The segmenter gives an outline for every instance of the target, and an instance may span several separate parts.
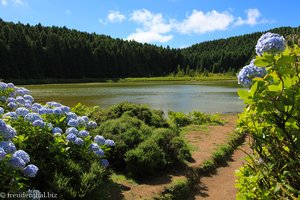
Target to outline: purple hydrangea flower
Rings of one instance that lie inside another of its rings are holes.
[[[87,137],[89,134],[89,132],[85,130],[81,130],[80,132],[79,130],[78,136],[81,137]]]
[[[115,142],[112,140],[109,139],[105,141],[105,145],[111,146],[115,146]]]
[[[1,106],[0,109],[0,114],[4,114],[4,110]]]
[[[237,77],[238,79],[238,83],[245,87],[250,87],[252,83],[252,79],[256,77],[264,77],[267,73],[266,69],[263,67],[258,67],[254,65],[254,60],[252,60],[249,65],[246,65],[246,66],[242,68]]]
[[[45,103],[49,106],[54,107],[61,107],[62,105],[60,103],[53,101]]]
[[[13,97],[8,97],[7,102],[10,102],[8,103],[13,102],[15,103],[16,101],[17,100]]]
[[[38,167],[32,164],[31,164],[27,166],[23,169],[23,171],[24,175],[28,177],[32,177],[31,178],[35,177],[39,169],[38,168]]]
[[[96,128],[97,127],[97,123],[93,121],[89,121],[88,123],[88,127],[91,128]]]
[[[66,132],[68,134],[72,133],[76,135],[78,134],[78,131],[75,127],[71,127],[67,129]]]
[[[34,102],[34,98],[30,95],[25,94],[24,96],[23,96],[25,100],[29,100],[30,102]]]
[[[38,107],[36,108],[41,109],[43,106],[42,105],[38,103],[34,103],[33,105],[32,103],[32,107]]]
[[[106,159],[101,159],[101,161],[100,161],[102,166],[104,167],[108,167],[109,163],[110,162]]]
[[[16,150],[16,148],[14,144],[10,141],[2,141],[1,143],[0,141],[0,146],[3,150],[4,149],[5,152],[11,154],[15,152]]]
[[[19,107],[21,108],[17,108],[15,112],[16,112],[17,116],[24,116],[28,114],[29,112],[29,110],[23,107]]]
[[[41,116],[39,114],[35,113],[28,113],[24,118],[25,120],[31,122],[31,123],[37,120],[42,120]]]
[[[16,97],[16,101],[19,105],[20,104],[24,105],[25,104],[25,100],[22,96],[18,96]]]
[[[93,143],[89,145],[89,148],[90,150],[95,152],[96,151],[100,149],[98,145],[99,144]]]
[[[80,138],[77,137],[74,142],[75,144],[79,145],[83,145],[84,144],[84,140]]]
[[[70,119],[68,122],[68,126],[77,127],[79,124],[79,122],[75,119]]]
[[[56,107],[53,109],[53,113],[57,115],[59,115],[63,114],[63,112],[61,108],[62,107]]]
[[[31,124],[34,126],[38,126],[43,128],[44,126],[45,128],[46,123],[44,121],[40,120],[36,120]]]
[[[10,112],[6,113],[1,117],[4,118],[10,117],[12,119],[17,119],[18,118],[16,113],[14,112]]]
[[[17,133],[16,133],[15,129],[10,126],[11,125],[7,125],[6,128],[6,129],[2,134],[2,135],[5,140],[9,140],[15,137]]]
[[[260,37],[257,43],[255,48],[257,55],[261,56],[264,52],[273,53],[284,51],[286,43],[284,38],[278,34],[267,32]]]
[[[77,119],[77,115],[76,114],[72,112],[67,112],[69,113],[66,113],[68,119],[75,119],[76,120]]]
[[[20,88],[16,88],[15,91],[17,95],[19,95],[23,96],[30,93],[30,91],[25,88],[21,87]]]
[[[4,159],[6,155],[6,153],[3,148],[0,148],[0,161]]]
[[[100,148],[95,151],[94,152],[97,156],[101,157],[104,156],[104,151]]]
[[[25,163],[24,160],[19,157],[15,156],[10,159],[10,164],[14,167],[19,169],[23,169],[25,167]]]
[[[59,127],[55,127],[52,129],[52,133],[62,133],[62,129]]]
[[[75,134],[71,133],[67,135],[66,140],[70,141],[71,142],[75,142],[75,141],[77,137]]]
[[[95,142],[101,145],[105,144],[105,138],[103,136],[97,135],[94,137],[94,142]]]
[[[70,108],[66,106],[61,106],[62,111],[65,113],[66,113],[70,112]]]
[[[6,105],[10,108],[13,109],[17,108],[17,104],[14,102],[10,102]]]
[[[47,109],[44,107],[40,107],[42,108],[39,108],[38,112],[40,115],[47,114]]]
[[[29,161],[30,163],[30,156],[26,152],[22,150],[20,150],[16,151],[13,155],[13,157],[18,157],[22,159],[25,163],[26,165]]]
[[[6,87],[8,87],[6,83],[2,82],[0,82],[0,90],[4,90],[8,88]]]
[[[7,84],[8,88],[14,88],[15,87],[13,83],[9,83]]]

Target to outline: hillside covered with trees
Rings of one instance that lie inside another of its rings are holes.
[[[64,27],[46,27],[39,24],[34,26],[18,23],[6,22],[0,19],[0,79],[8,80],[25,79],[73,79],[90,78],[103,79],[133,77],[144,77],[165,76],[172,73],[176,73],[181,70],[188,74],[191,72],[212,72],[217,73],[221,72],[236,71],[247,63],[254,53],[253,49],[255,43],[262,33],[261,32],[200,43],[184,49],[180,49],[166,48],[148,44],[143,44],[132,41],[128,41],[120,39],[114,39],[108,36],[91,33],[82,32]],[[281,27],[270,31],[283,35],[287,38],[299,39],[299,28]]]

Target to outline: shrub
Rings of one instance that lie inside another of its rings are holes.
[[[86,116],[78,116],[74,113],[70,112],[70,108],[56,102],[47,102],[44,106],[38,103],[34,103],[34,98],[29,93],[28,89],[15,87],[12,83],[7,84],[0,82],[0,114],[1,118],[0,123],[0,190],[4,192],[21,192],[30,189],[37,189],[42,191],[58,193],[60,199],[72,199],[86,196],[87,194],[92,193],[95,188],[99,187],[101,183],[107,179],[109,171],[103,167],[107,167],[107,153],[114,144],[113,140],[105,140],[103,137],[103,143],[99,144],[94,143],[93,138],[88,132],[98,125]]]
[[[252,139],[251,147],[254,151],[254,155],[248,159],[248,164],[243,166],[237,173],[238,178],[237,185],[239,189],[238,198],[245,199],[295,199],[300,197],[300,137],[299,133],[300,89],[299,64],[300,58],[300,48],[296,45],[292,48],[286,48],[283,52],[284,40],[280,35],[267,33],[260,38],[256,50],[259,54],[253,64],[259,67],[266,67],[267,73],[263,78],[255,78],[248,74],[243,73],[239,75],[244,77],[251,86],[250,90],[240,90],[239,95],[244,101],[246,105],[244,112],[240,115],[239,130],[249,134]]]

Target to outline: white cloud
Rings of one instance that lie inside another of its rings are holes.
[[[71,11],[67,9],[66,11],[65,9],[65,13],[68,15],[72,15],[72,12]]]
[[[1,4],[4,6],[6,6],[8,4],[7,0],[1,0]]]
[[[6,6],[10,4],[14,5],[15,6],[24,6],[29,7],[29,5],[27,1],[25,0],[1,0],[1,5]]]
[[[142,28],[137,28],[135,32],[135,33],[130,34],[127,38],[129,40],[134,40],[138,42],[148,42],[146,43],[155,42],[159,42],[164,43],[169,41],[173,39],[173,35],[167,34],[168,33],[172,30],[172,21],[166,22],[161,13],[152,13],[148,10],[144,9],[140,10],[135,10],[131,15],[130,20],[137,23],[142,25]]]
[[[263,19],[261,19],[261,14],[258,9],[249,9],[247,10],[246,11],[247,15],[247,19],[243,19],[240,17],[238,17],[236,22],[235,23],[236,26],[247,25],[253,26],[259,24],[269,22],[269,20]]]
[[[176,28],[178,32],[185,34],[195,33],[198,34],[203,34],[208,32],[212,32],[218,30],[226,30],[232,23],[234,19],[232,15],[231,14],[227,12],[223,12],[221,13],[214,10],[211,11],[206,13],[197,10],[193,10],[192,14],[186,18],[186,19],[181,22],[177,22],[175,28]]]
[[[113,23],[121,22],[125,20],[126,19],[125,15],[121,14],[119,11],[110,11],[107,17],[108,20]]]
[[[99,19],[99,21],[98,19],[99,23],[103,25],[107,25],[107,22],[105,20]]]

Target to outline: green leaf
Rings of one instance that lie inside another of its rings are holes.
[[[252,86],[249,93],[251,96],[252,97],[254,97],[254,95],[257,90],[258,86],[258,82],[255,82]]]
[[[239,96],[240,96],[241,99],[246,100],[250,95],[250,94],[247,90],[243,89],[240,89],[237,91]]]
[[[268,86],[269,91],[275,91],[273,92],[280,91],[282,88],[282,84],[277,84],[279,85],[272,85]]]
[[[254,65],[258,67],[266,67],[270,65],[270,61],[266,59],[263,57],[256,57],[256,60],[254,61]]]

